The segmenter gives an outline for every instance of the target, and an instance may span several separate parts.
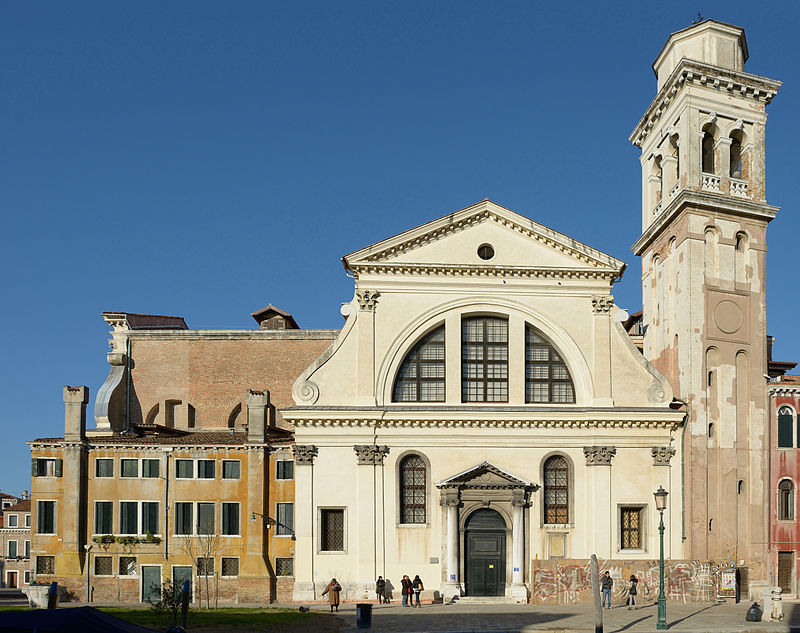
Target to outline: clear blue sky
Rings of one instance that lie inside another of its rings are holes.
[[[107,373],[107,327],[99,315],[105,310],[182,315],[191,328],[249,328],[256,325],[248,314],[270,302],[293,313],[302,328],[340,327],[339,304],[352,298],[352,285],[338,261],[342,255],[486,197],[628,262],[627,275],[614,289],[617,304],[635,311],[641,307],[640,264],[628,249],[641,232],[639,152],[626,140],[656,91],[650,64],[671,32],[688,26],[697,13],[745,27],[751,56],[747,70],[786,82],[768,110],[768,202],[784,208],[769,229],[768,325],[779,360],[800,360],[800,344],[793,326],[798,316],[798,115],[800,108],[799,2],[474,2],[470,1],[324,2],[7,2],[0,23],[0,207],[3,213],[0,409],[4,448],[0,468],[0,490],[18,492],[30,485],[28,438],[63,434],[62,384],[88,384],[93,400]]]

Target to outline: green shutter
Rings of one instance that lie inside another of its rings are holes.
[[[785,448],[791,448],[793,445],[793,422],[792,415],[780,414],[778,417],[778,447]]]
[[[63,460],[59,458],[55,460],[55,475],[56,477],[60,477],[62,476],[63,468]]]
[[[33,477],[37,477],[38,475],[38,459],[36,458],[32,458],[31,461],[31,476]]]

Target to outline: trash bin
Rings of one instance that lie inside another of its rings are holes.
[[[356,622],[357,628],[362,628],[366,629],[371,627],[372,608],[372,604],[368,603],[357,603],[356,608]]]

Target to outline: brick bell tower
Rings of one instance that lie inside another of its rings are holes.
[[[644,354],[672,383],[677,397],[687,403],[687,420],[682,436],[674,439],[684,444],[684,558],[746,566],[751,593],[767,578],[768,502],[768,417],[763,374],[767,373],[766,326],[766,228],[779,209],[767,204],[765,196],[765,110],[781,84],[777,81],[745,72],[748,51],[743,28],[707,19],[671,35],[653,63],[658,92],[629,139],[641,149],[642,187],[642,234],[631,249],[642,261],[643,317],[646,328]]]

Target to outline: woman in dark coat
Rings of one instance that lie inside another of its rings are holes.
[[[632,574],[630,578],[629,596],[628,600],[629,604],[628,609],[637,609],[636,602],[638,579]]]
[[[338,608],[340,601],[340,593],[342,589],[339,583],[333,578],[323,591],[321,595],[329,594],[329,601],[331,612],[335,611],[338,612]]]
[[[376,582],[376,592],[379,603],[387,603],[388,601],[386,598],[386,582],[381,575],[379,576]]]

